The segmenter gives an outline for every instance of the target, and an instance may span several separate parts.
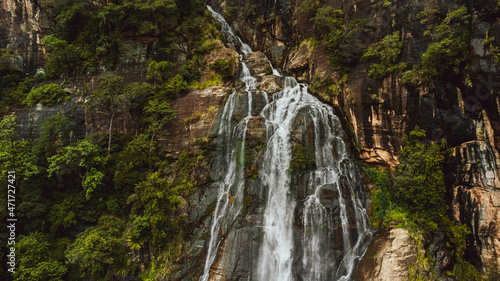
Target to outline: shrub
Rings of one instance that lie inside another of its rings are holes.
[[[468,24],[470,16],[467,12],[467,8],[463,7],[449,13],[449,15],[443,20],[441,24],[435,27],[430,34],[431,38],[440,41],[430,44],[427,50],[422,56],[422,61],[404,74],[403,81],[406,85],[417,86],[427,85],[434,88],[436,82],[443,79],[453,79],[460,74],[462,70],[467,69],[467,62],[469,51],[469,37]]]
[[[67,92],[66,92],[57,84],[46,84],[42,86],[31,91],[26,98],[23,103],[28,105],[32,107],[33,106],[39,103],[46,105],[52,105],[66,101],[69,97]]]
[[[397,165],[394,180],[394,186],[395,196],[401,200],[408,209],[411,215],[423,223],[423,229],[432,231],[435,230],[436,222],[439,222],[442,214],[446,212],[446,205],[444,201],[445,190],[443,168],[444,157],[450,151],[446,149],[446,141],[443,140],[440,144],[434,143],[429,144],[424,142],[426,135],[425,131],[416,126],[415,128],[409,135],[405,136],[405,146],[399,155],[400,163]]]
[[[453,269],[453,273],[457,279],[459,281],[477,281],[484,280],[481,278],[481,274],[473,265],[466,261],[460,260],[455,265]]]
[[[375,47],[369,47],[365,52],[362,57],[362,61],[370,62],[371,69],[368,74],[370,76],[376,78],[381,79],[387,75],[397,70],[400,71],[404,70],[407,66],[403,62],[397,63],[397,59],[400,53],[403,44],[399,41],[400,34],[398,30],[391,35],[388,35],[382,39],[379,45]]]
[[[63,277],[67,271],[67,269],[62,262],[56,261],[50,257],[51,249],[47,236],[37,231],[26,236],[22,236],[16,245],[18,248],[19,259],[18,268],[14,276],[14,280],[19,281],[26,281],[49,280],[58,281],[63,280]]]
[[[81,57],[76,48],[71,44],[64,40],[58,38],[54,35],[50,35],[46,36],[42,39],[42,45],[46,46],[47,50],[49,51],[49,55],[45,62],[46,69],[46,73],[49,78],[58,78],[64,75],[66,76],[77,75],[77,69],[81,67]]]
[[[318,9],[314,19],[316,26],[315,32],[329,52],[329,62],[333,69],[343,73],[347,72],[348,66],[356,63],[359,59],[365,46],[360,37],[361,33],[368,32],[368,26],[366,20],[362,19],[356,19],[349,22],[345,22],[343,12],[340,10],[335,10],[330,6],[326,6]]]
[[[209,65],[211,69],[213,69],[216,73],[221,75],[224,80],[228,80],[232,78],[233,78],[234,60],[232,56],[228,59],[218,59],[214,62]]]

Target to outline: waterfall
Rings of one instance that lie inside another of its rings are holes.
[[[219,131],[217,153],[214,166],[216,186],[219,192],[210,227],[210,238],[208,242],[204,270],[201,280],[206,281],[210,276],[210,271],[219,255],[218,251],[237,217],[241,215],[243,191],[245,187],[244,169],[246,138],[249,120],[260,116],[265,122],[267,144],[264,149],[258,176],[262,192],[261,224],[253,227],[261,229],[262,237],[256,256],[250,258],[253,262],[244,265],[248,268],[248,280],[272,280],[277,281],[300,280],[352,280],[355,268],[366,250],[372,234],[361,198],[362,188],[360,172],[347,147],[340,121],[330,106],[324,104],[308,93],[306,84],[299,83],[292,77],[284,77],[284,89],[270,97],[263,91],[264,106],[257,116],[252,115],[257,78],[252,76],[245,59],[253,51],[234,34],[222,16],[207,5],[207,8],[221,24],[226,37],[239,43],[243,59],[240,80],[245,83],[244,93],[236,91],[229,96],[223,110]],[[298,126],[304,126],[309,132],[307,152],[296,153],[298,148],[304,145],[294,137]],[[247,116],[235,119],[236,101],[241,94],[246,94]],[[309,160],[312,164],[306,169],[293,173],[291,164],[306,154],[311,156]],[[280,75],[277,70],[273,69],[274,76]]]

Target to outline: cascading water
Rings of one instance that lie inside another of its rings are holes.
[[[311,280],[352,280],[354,271],[372,236],[361,197],[360,173],[343,140],[344,133],[339,120],[333,113],[333,109],[322,103],[307,92],[307,85],[297,83],[293,77],[285,77],[283,90],[269,97],[263,92],[264,106],[259,116],[252,116],[257,78],[252,76],[244,59],[240,79],[245,85],[246,103],[248,107],[245,117],[238,121],[235,114],[237,91],[230,95],[224,107],[219,130],[219,144],[215,167],[215,179],[219,192],[212,218],[204,270],[201,280],[206,281],[211,277],[210,271],[218,257],[220,247],[237,218],[242,216],[243,192],[245,187],[244,168],[246,139],[249,121],[253,118],[262,118],[265,122],[267,144],[264,149],[258,175],[263,197],[259,225],[254,224],[247,235],[252,236],[254,227],[261,229],[261,240],[254,254],[250,253],[250,263],[243,265],[248,268],[248,280],[268,281]],[[302,156],[292,153],[303,144],[293,138],[298,125],[305,123],[311,136],[308,145],[313,165],[300,172],[300,181],[290,166]],[[240,51],[243,57],[252,53],[251,48],[232,32],[222,16],[210,7],[206,7],[221,24],[226,37],[241,45]],[[273,69],[273,74],[277,76],[279,72]],[[297,120],[308,120],[301,123]]]

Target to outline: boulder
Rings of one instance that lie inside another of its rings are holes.
[[[246,55],[246,58],[249,69],[251,73],[251,75],[255,76],[259,76],[267,74],[269,74],[269,70],[273,71],[272,70],[272,68],[268,59],[265,54],[259,51],[258,51]]]
[[[404,281],[408,280],[409,270],[410,266],[414,264],[417,260],[417,248],[409,236],[406,230],[399,228],[387,228],[381,230],[377,236],[371,242],[358,268],[357,274],[355,278],[356,281],[385,281],[389,280],[394,281]]]
[[[272,75],[265,75],[264,77],[263,75],[261,82],[257,83],[257,88],[269,94],[273,94],[282,90],[283,90],[283,85],[282,79],[283,78]]]

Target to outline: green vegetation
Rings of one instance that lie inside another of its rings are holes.
[[[118,218],[111,216],[102,216],[99,220],[97,226],[90,228],[80,233],[74,243],[68,249],[67,257],[70,264],[78,265],[82,275],[90,274],[91,280],[111,280],[122,277],[133,271],[126,256],[126,248],[123,241],[125,226],[124,222]]]
[[[331,78],[322,76],[315,74],[312,79],[307,89],[313,94],[320,97],[326,101],[331,101],[332,97],[336,96],[340,94],[346,82],[348,81],[349,77],[346,73],[336,82]]]
[[[396,172],[392,182],[386,173],[369,169],[369,173],[373,180],[380,188],[372,192],[373,198],[374,216],[372,220],[376,229],[382,221],[400,221],[405,228],[415,231],[417,227],[425,231],[435,231],[442,222],[442,217],[446,212],[446,205],[444,201],[445,191],[443,169],[444,158],[449,153],[446,147],[446,142],[442,140],[441,144],[429,144],[424,142],[425,132],[417,127],[405,138],[405,146],[399,155],[400,163],[396,167]]]
[[[46,119],[39,136],[29,141],[19,138],[14,115],[2,115],[0,126],[0,173],[4,176],[10,170],[15,170],[18,176],[17,213],[21,222],[17,231],[23,256],[17,267],[16,280],[120,280],[134,276],[149,280],[162,279],[178,257],[180,248],[189,233],[186,229],[191,222],[181,211],[186,199],[196,191],[198,173],[206,164],[205,155],[212,149],[211,138],[202,138],[193,145],[198,147],[196,154],[185,152],[175,159],[161,152],[157,141],[166,139],[168,122],[176,118],[176,113],[169,107],[173,100],[185,94],[190,87],[197,85],[204,67],[203,57],[221,47],[220,34],[211,23],[212,19],[198,0],[180,1],[163,1],[149,0],[139,1],[117,0],[106,1],[48,0],[39,3],[53,24],[52,35],[45,37],[42,43],[48,53],[44,71],[36,75],[23,73],[14,67],[18,55],[9,50],[0,50],[0,109],[2,113],[12,106],[44,104],[54,105],[68,100],[70,96],[63,88],[71,86],[75,78],[102,76],[86,95],[86,115],[92,120],[104,120],[106,132],[93,134],[83,139],[79,136],[75,136],[68,118],[57,114]],[[146,81],[127,84],[122,76],[101,74],[113,73],[127,37],[144,36],[156,39],[154,59],[147,63]],[[138,130],[128,134],[115,132],[117,119],[129,116],[137,123]],[[220,85],[232,66],[220,62],[214,65]],[[135,257],[139,254],[142,261],[147,261],[145,254],[154,258],[140,269]],[[4,221],[7,217],[6,209],[1,209],[0,216]],[[0,185],[1,191],[6,194],[7,185]],[[0,204],[7,205],[6,197],[1,197]]]
[[[43,38],[42,43],[51,54],[46,60],[46,70],[48,78],[58,78],[64,75],[69,77],[77,75],[77,69],[80,68],[83,60],[75,47],[71,44],[64,40],[58,38],[54,35],[49,35]]]
[[[43,0],[38,3],[51,22],[51,35],[44,37],[41,42],[47,53],[43,72],[26,74],[18,68],[20,55],[11,50],[0,50],[0,174],[4,179],[9,169],[17,172],[19,229],[17,280],[123,280],[132,276],[145,280],[164,280],[179,257],[180,249],[189,237],[192,224],[185,212],[186,201],[207,178],[207,156],[214,145],[209,136],[195,140],[193,149],[177,156],[165,155],[169,142],[167,126],[176,116],[170,105],[190,89],[222,85],[233,79],[234,58],[219,59],[208,65],[202,60],[207,54],[218,51],[223,45],[216,39],[222,39],[200,0],[99,0],[91,1],[69,0]],[[419,247],[417,261],[410,271],[411,279],[424,279],[435,263],[431,257],[424,256],[420,250],[423,234],[440,229],[445,233],[456,262],[452,274],[459,280],[479,280],[481,274],[467,261],[466,252],[470,228],[447,217],[443,164],[448,155],[446,143],[425,143],[425,131],[416,128],[407,138],[393,179],[387,172],[369,169],[368,173],[379,188],[372,191],[373,209],[372,225],[376,229],[391,225],[408,229]],[[335,10],[323,0],[305,0],[299,10],[312,20],[314,36],[305,40],[311,51],[320,44],[328,50],[330,64],[340,77],[337,81],[315,74],[309,89],[327,101],[339,94],[349,78],[350,67],[362,60],[370,64],[369,76],[378,79],[405,69],[405,64],[399,61],[402,48],[399,31],[386,36],[378,45],[367,48],[361,37],[371,27],[364,19],[351,19],[340,10]],[[449,81],[467,72],[469,13],[465,7],[450,13],[438,26],[430,27],[424,35],[432,41],[420,61],[404,74],[404,83],[411,86],[435,85],[439,81]],[[49,117],[42,126],[40,135],[30,140],[19,137],[15,115],[6,115],[18,106],[53,105],[67,101],[71,96],[63,89],[88,78],[102,78],[86,87],[86,117],[97,119],[106,131],[83,137],[74,135],[69,119],[59,114]],[[126,83],[122,76],[107,75],[122,66],[119,60],[131,41],[150,42],[144,82]],[[289,172],[299,173],[315,168],[315,154],[309,146],[294,144]],[[256,155],[264,150],[265,144],[243,149],[241,141],[237,146],[238,168],[244,168],[249,180],[259,180],[255,167]],[[249,4],[250,21],[263,30],[281,11],[269,11],[268,17],[255,17],[255,4]],[[207,111],[195,113],[184,120],[188,125],[213,115],[217,107],[210,107]],[[500,57],[494,38],[486,34],[484,45],[498,64]],[[241,0],[227,0],[226,18],[236,18]],[[250,194],[244,194],[242,213],[249,213],[259,200]],[[128,133],[116,133],[117,118],[134,120]],[[436,9],[417,15],[422,22],[440,14]],[[200,81],[202,69],[212,69],[215,74]],[[0,212],[0,218],[6,221],[7,211],[4,207]],[[396,2],[383,1],[380,5],[396,7]],[[6,196],[1,196],[0,205],[7,205]],[[6,194],[7,185],[1,184],[0,192]],[[266,67],[265,74],[272,74],[272,67]],[[230,203],[236,197],[229,195]]]
[[[403,77],[403,82],[408,85],[419,87],[425,85],[434,87],[436,82],[440,80],[452,80],[464,74],[464,70],[468,70],[467,61],[469,50],[469,36],[468,26],[470,16],[465,6],[449,13],[447,17],[437,26],[432,29],[432,31],[428,30],[424,35],[428,35],[432,39],[438,41],[430,44],[427,50],[422,56],[422,61],[406,72]]]
[[[69,146],[64,147],[62,151],[48,159],[49,164],[48,172],[50,176],[57,173],[60,176],[66,173],[77,173],[81,179],[81,185],[86,192],[87,198],[90,198],[91,194],[97,187],[101,185],[104,175],[101,171],[106,161],[106,159],[100,155],[99,147],[86,140],[76,142]]]
[[[233,72],[235,67],[234,63],[234,59],[231,55],[231,57],[226,60],[227,59],[218,59],[209,65],[211,69],[213,69],[217,74],[221,75],[222,79],[226,81],[230,80],[230,79],[234,78]]]
[[[443,168],[443,163],[446,153],[449,153],[446,148],[446,142],[444,141],[440,144],[428,144],[423,141],[426,135],[425,131],[416,127],[409,135],[405,137],[405,146],[399,154],[400,163],[397,167],[396,173],[394,179],[394,187],[395,195],[402,200],[403,204],[415,218],[419,225],[424,226],[424,229],[431,231],[435,230],[441,215],[446,213],[444,198],[445,192]]]
[[[429,232],[434,232],[439,228],[446,234],[448,241],[453,247],[453,252],[456,262],[453,274],[460,280],[478,280],[480,275],[476,268],[463,259],[467,245],[467,236],[470,232],[467,226],[461,223],[453,221],[447,216],[447,206],[445,200],[446,187],[444,183],[443,164],[446,157],[450,157],[450,152],[444,140],[439,143],[425,143],[426,132],[417,126],[409,135],[405,136],[405,146],[399,154],[400,163],[396,167],[396,171],[392,180],[387,172],[368,168],[368,174],[371,179],[379,188],[372,190],[373,215],[371,219],[372,225],[375,229],[392,225],[407,229],[418,247],[422,248],[423,234]],[[429,280],[428,274],[432,271],[434,262],[431,257],[423,256],[420,249],[417,263],[410,268],[410,280]]]
[[[8,170],[15,169],[19,176],[18,186],[22,188],[19,197],[18,215],[23,222],[19,229],[21,236],[19,249],[24,254],[19,265],[16,280],[79,280],[85,275],[92,280],[109,280],[139,275],[138,266],[129,256],[130,252],[145,248],[155,257],[155,267],[149,264],[145,273],[154,280],[168,269],[176,258],[187,234],[188,218],[178,211],[185,199],[195,191],[194,172],[199,171],[205,160],[205,155],[211,148],[209,137],[201,139],[195,144],[200,148],[198,154],[182,153],[177,160],[169,159],[159,154],[155,136],[165,136],[164,126],[174,115],[166,102],[151,98],[143,108],[147,133],[139,134],[136,138],[113,132],[111,148],[107,154],[108,134],[97,134],[89,138],[71,142],[68,119],[60,115],[52,116],[44,123],[40,137],[32,141],[20,140],[16,133],[15,116],[5,116],[0,125],[1,171],[4,176]],[[92,226],[79,234],[75,241],[71,234],[84,225]],[[0,216],[6,220],[7,213],[2,209]],[[20,181],[29,177],[40,180]],[[2,190],[6,191],[6,186],[2,185]]]
[[[414,243],[417,248],[417,258],[416,262],[410,265],[408,274],[409,280],[413,281],[434,280],[438,280],[438,275],[434,272],[435,262],[431,254],[425,252],[423,244],[424,239],[423,235],[420,231],[419,233],[411,233],[410,236]]]
[[[315,154],[314,150],[309,147],[305,147],[300,144],[296,144],[292,146],[292,153],[293,157],[290,164],[289,172],[294,174],[302,172],[306,170],[313,169],[316,164]]]
[[[401,62],[397,64],[397,60],[401,50],[403,44],[400,41],[400,33],[397,31],[391,35],[387,35],[376,47],[369,47],[362,56],[362,60],[367,62],[371,62],[371,69],[368,74],[368,76],[380,79],[384,78],[387,75],[395,71],[403,71],[406,67],[405,63]]]
[[[113,119],[118,112],[122,111],[129,106],[130,101],[130,97],[126,94],[123,82],[123,78],[119,76],[115,77],[109,75],[98,80],[99,86],[89,97],[88,104],[88,108],[92,110],[98,107],[106,111],[109,117],[109,129],[108,156],[110,153],[111,147]]]
[[[340,93],[349,79],[349,73],[350,67],[358,63],[360,60],[366,47],[366,43],[362,41],[362,35],[370,31],[370,26],[366,19],[359,19],[347,20],[342,10],[334,10],[332,6],[326,4],[326,1],[306,0],[301,5],[299,9],[300,12],[314,22],[314,36],[305,40],[309,44],[309,50],[311,50],[320,44],[326,48],[329,56],[329,64],[340,77],[336,82],[329,78],[316,75],[312,79],[310,88],[312,92],[319,95],[326,101],[330,101],[332,97]]]
[[[495,37],[490,37],[489,34],[489,30],[486,34],[485,41],[483,42],[483,46],[488,49],[490,54],[493,58],[496,64],[499,65],[500,63],[500,46],[497,46],[493,43],[495,43]]]
[[[39,103],[46,105],[52,105],[66,101],[69,97],[67,93],[57,84],[46,84],[42,86],[31,91],[30,92],[27,97],[23,103],[24,103],[32,107],[33,106]]]
[[[13,280],[20,281],[30,281],[47,280],[62,281],[67,269],[63,263],[55,260],[51,257],[53,252],[48,241],[49,240],[47,236],[38,232],[33,232],[26,236],[22,236],[17,244],[17,254],[19,258],[19,262],[17,270]]]
[[[348,73],[348,67],[357,63],[361,56],[365,47],[360,38],[361,33],[369,31],[366,20],[357,19],[350,21],[346,21],[341,10],[335,10],[330,6],[326,6],[317,9],[313,18],[316,26],[315,33],[319,40],[327,49],[329,53],[329,60],[330,64],[334,70],[344,74]]]
[[[193,1],[184,2],[171,0],[166,1],[146,0],[140,2],[129,0],[95,1],[91,2],[74,0],[66,1],[42,1],[42,8],[56,27],[54,34],[44,38],[43,42],[47,47],[50,54],[47,60],[47,74],[51,77],[70,77],[75,75],[95,72],[101,66],[115,67],[124,35],[128,34],[136,36],[151,35],[174,28],[178,20],[182,19],[183,8],[192,8]]]
[[[168,133],[165,129],[165,125],[170,121],[176,118],[176,112],[170,109],[170,104],[164,101],[161,102],[155,99],[150,99],[144,109],[146,123],[148,123],[147,132],[151,134],[150,149],[150,153],[153,147],[153,140],[158,134],[165,135]]]

